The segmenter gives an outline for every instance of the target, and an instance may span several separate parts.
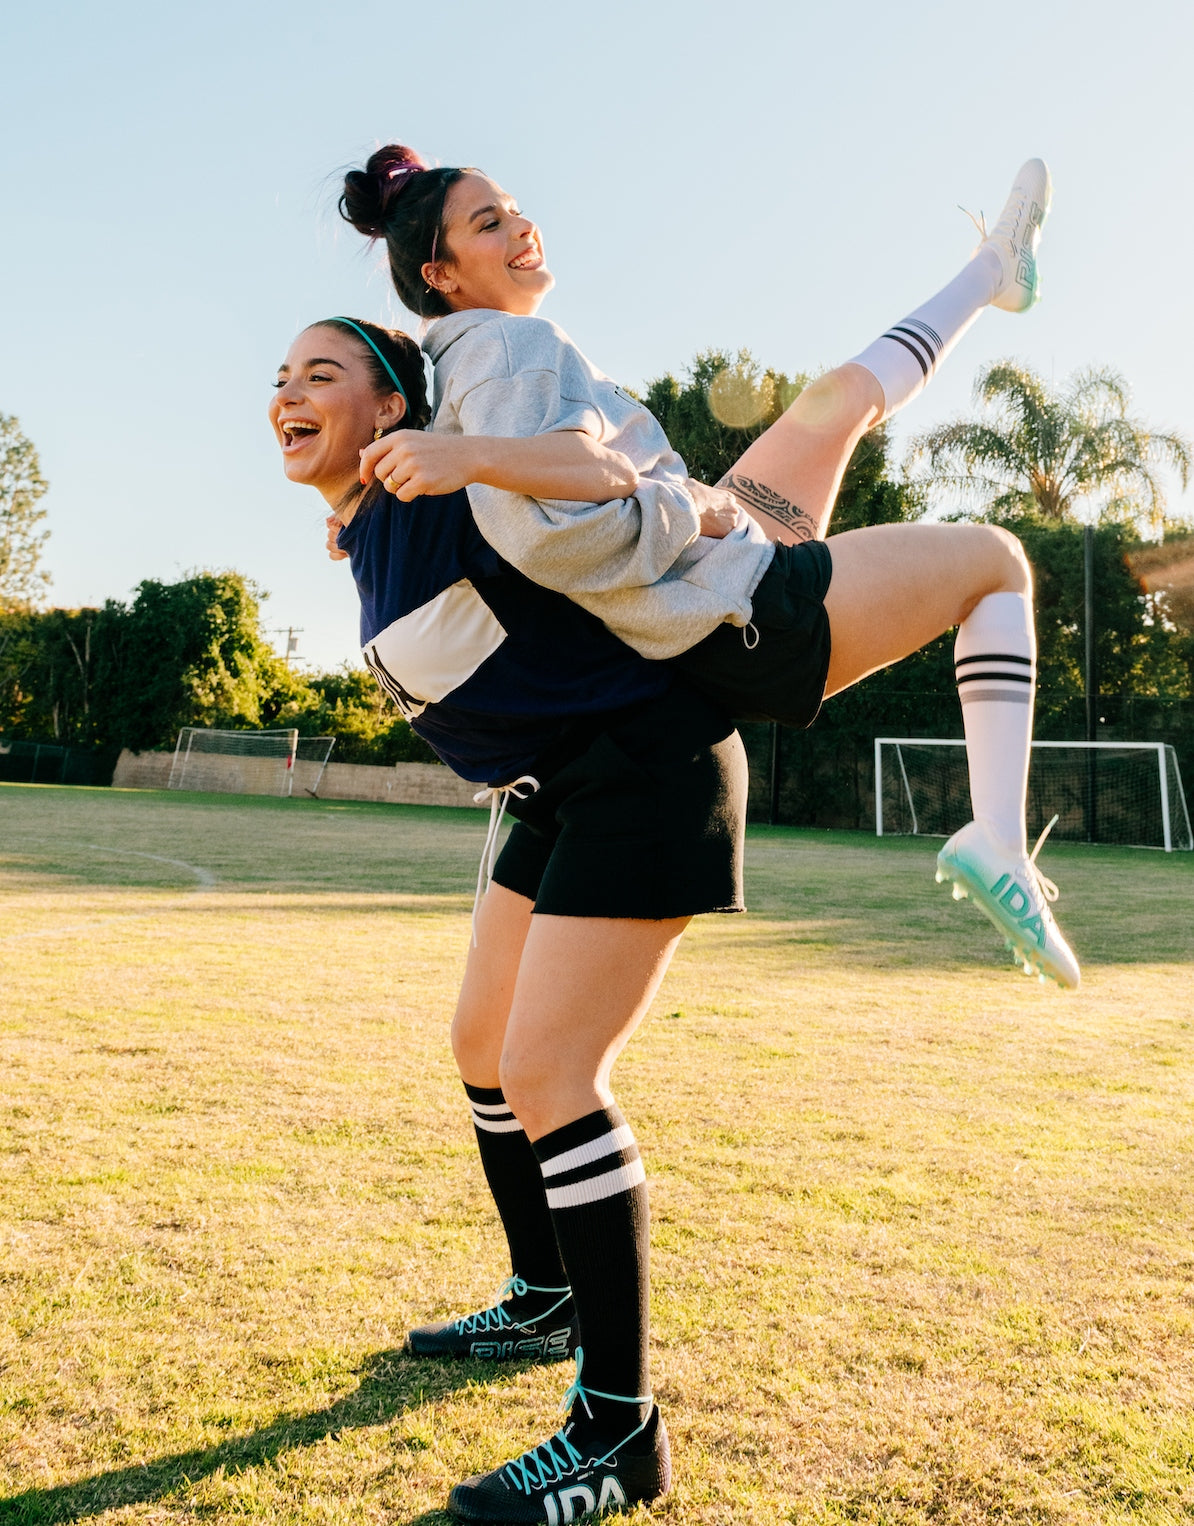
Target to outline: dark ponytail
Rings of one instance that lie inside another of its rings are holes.
[[[339,205],[340,215],[360,232],[373,239],[385,238],[394,288],[406,308],[422,317],[438,317],[453,311],[444,296],[425,282],[421,268],[427,263],[450,256],[443,235],[443,210],[449,188],[470,171],[464,168],[428,167],[413,149],[400,145],[386,145],[371,155],[364,169],[347,172]]]

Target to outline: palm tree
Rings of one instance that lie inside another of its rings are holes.
[[[960,510],[990,517],[1025,511],[1052,522],[1090,518],[1137,521],[1143,529],[1158,530],[1164,521],[1166,498],[1158,467],[1174,469],[1185,489],[1194,459],[1190,442],[1178,433],[1157,433],[1129,414],[1130,394],[1123,377],[1109,369],[1079,371],[1054,390],[1027,368],[1009,360],[995,363],[977,376],[974,399],[985,408],[984,418],[946,423],[911,441],[912,474],[938,498],[947,495]]]

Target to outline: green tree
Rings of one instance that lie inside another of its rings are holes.
[[[303,735],[335,736],[336,742],[333,758],[337,762],[389,765],[399,762],[437,762],[436,756],[429,746],[414,732],[367,670],[346,668],[338,672],[316,675],[304,680],[302,688],[277,712],[276,725],[296,727]]]
[[[50,577],[38,566],[48,531],[38,529],[47,512],[37,505],[49,486],[41,475],[37,452],[31,441],[23,434],[15,417],[0,413],[0,610],[32,607],[41,599]]]
[[[247,579],[235,572],[203,572],[173,584],[144,580],[124,617],[111,625],[111,636],[98,655],[103,670],[94,692],[105,701],[97,722],[105,737],[136,750],[172,744],[179,728],[186,725],[238,728],[268,727],[303,684],[271,650],[260,633],[259,592]]]
[[[807,374],[788,375],[762,366],[745,348],[734,354],[710,348],[697,354],[681,382],[670,372],[650,383],[642,401],[657,419],[694,478],[713,485],[720,481],[752,442],[782,415],[811,379]],[[831,534],[867,525],[917,518],[924,510],[920,493],[889,474],[886,431],[881,428],[871,431],[858,446],[848,466],[832,519]]]
[[[978,373],[974,395],[983,417],[945,423],[912,441],[909,465],[933,498],[943,499],[960,514],[1036,516],[1053,524],[1076,520],[1084,509],[1086,517],[1135,523],[1142,530],[1157,530],[1164,520],[1166,500],[1160,469],[1171,468],[1186,487],[1193,457],[1190,444],[1182,435],[1155,431],[1129,414],[1130,394],[1123,377],[1109,369],[1084,369],[1054,389],[1028,368],[1007,359]]]
[[[142,581],[131,605],[109,600],[101,609],[9,611],[0,617],[0,733],[20,738],[57,741],[109,751],[126,745],[136,751],[172,745],[180,726],[265,727],[303,690],[303,680],[272,653],[260,634],[258,593],[240,574],[200,573],[172,585],[153,580]]]

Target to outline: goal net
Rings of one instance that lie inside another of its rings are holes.
[[[299,737],[291,777],[290,793],[301,797],[304,793],[311,796],[316,796],[335,742],[335,737]]]
[[[1034,742],[1032,746],[1027,809],[1029,839],[1035,838],[1055,813],[1059,818],[1051,834],[1057,839],[1190,850],[1194,847],[1188,810],[1174,747],[1163,743],[1079,742]],[[877,835],[915,834],[948,836],[965,824],[971,815],[965,745],[961,739],[883,738],[875,739],[875,803]]]
[[[225,730],[187,727],[179,732],[167,787],[179,790],[288,796],[294,792],[297,778],[299,790],[315,795],[335,739],[327,737],[301,739],[296,730]]]

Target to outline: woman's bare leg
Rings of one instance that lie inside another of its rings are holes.
[[[808,386],[776,424],[754,442],[719,485],[731,489],[772,539],[790,544],[825,537],[841,478],[861,435],[917,396],[961,337],[988,304],[1023,312],[1035,302],[1037,291],[1036,252],[1051,193],[1048,170],[1040,160],[1031,160],[1020,169],[1000,218],[973,257],[948,284],[851,359]]]
[[[513,1277],[495,1306],[460,1320],[442,1321],[410,1331],[409,1344],[416,1355],[554,1360],[567,1358],[574,1344],[574,1308],[546,1201],[542,1175],[530,1143],[499,1089],[499,1063],[522,951],[532,919],[533,901],[493,883],[478,908],[476,940],[470,950],[452,1029],[453,1047],[472,1114],[480,1158],[508,1243]]]
[[[613,1064],[649,1007],[689,918],[664,920],[598,919],[535,915],[523,949],[501,1062],[502,1089],[532,1140],[613,1101],[608,1082]]]
[[[898,524],[849,532],[825,542],[832,556],[832,577],[825,601],[833,641],[825,694],[831,695],[916,650],[956,625],[955,662],[966,740],[974,819],[955,833],[938,855],[938,879],[953,880],[956,895],[969,895],[999,929],[1023,967],[1071,988],[1079,985],[1079,965],[1054,922],[1040,877],[1027,856],[1025,802],[1030,757],[1036,656],[1030,568],[1016,537],[994,526],[955,524]]]
[[[903,658],[964,621],[986,595],[1007,592],[1032,600],[1031,570],[1018,539],[998,527],[968,524],[900,524],[869,527],[829,538],[833,570],[825,605],[830,622],[832,645],[826,697]]]
[[[648,1357],[649,1215],[644,1171],[632,1130],[616,1106],[610,1087],[610,1070],[653,999],[688,918],[654,921],[535,916],[525,944],[507,1028],[500,1072],[504,1093],[535,1146],[555,1234],[575,1303],[587,1399],[572,1409],[574,1444],[613,1447],[628,1439],[658,1458],[663,1441],[652,1405]]]
[[[498,884],[491,884],[478,909],[476,941],[470,948],[452,1027],[452,1047],[463,1082],[475,1087],[498,1088],[500,1059],[523,948],[531,925],[534,902]]]
[[[783,415],[749,447],[719,485],[730,490],[773,540],[789,545],[825,537],[844,471],[858,442],[884,415],[884,394],[876,378],[861,365],[846,363],[816,380],[803,390]]]

